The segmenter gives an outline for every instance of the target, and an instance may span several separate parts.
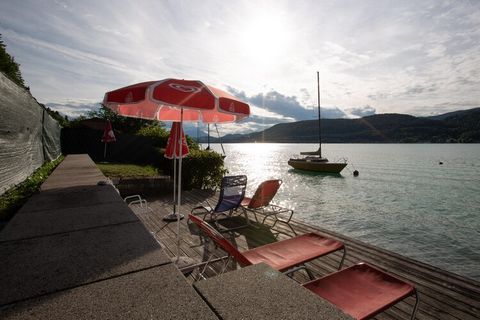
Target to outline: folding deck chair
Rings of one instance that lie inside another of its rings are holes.
[[[419,300],[415,287],[377,268],[364,263],[360,263],[350,267],[328,275],[322,278],[314,280],[303,285],[306,288],[340,308],[342,310],[356,319],[369,319],[392,306],[411,295],[415,295],[416,301],[410,318],[414,320],[417,311]]]
[[[206,222],[196,216],[190,214],[189,219],[194,223],[210,238],[214,241],[216,245],[226,252],[229,256],[236,260],[239,264],[242,267],[263,262],[275,269],[281,272],[291,273],[299,269],[305,269],[312,280],[313,278],[311,272],[304,265],[305,263],[336,251],[343,250],[343,255],[339,265],[339,270],[342,266],[346,253],[346,247],[340,242],[333,239],[324,237],[315,233],[309,233],[305,234],[281,241],[272,243],[252,249],[241,252],[236,248],[219,232]],[[294,268],[301,266],[301,268]]]
[[[213,221],[216,223],[219,215],[223,215],[230,216],[240,205],[244,198],[247,181],[247,177],[244,175],[239,175],[235,176],[226,176],[222,178],[219,198],[217,204],[213,208],[210,206],[197,206],[191,210],[191,214],[195,215],[204,214],[203,218],[205,221],[209,217],[208,221]],[[246,212],[244,213],[248,224],[249,221]],[[240,228],[245,226],[241,226],[234,229]]]
[[[273,216],[275,220],[272,226],[272,229],[278,221],[288,224],[293,216],[294,211],[290,209],[284,208],[270,203],[276,194],[278,190],[282,183],[282,180],[268,180],[263,182],[259,185],[252,198],[245,197],[241,203],[242,209],[249,211],[253,213],[257,222],[258,222],[257,212],[265,215],[261,223],[263,224],[268,217]],[[287,218],[286,220],[282,219],[279,219],[278,214],[286,214]]]

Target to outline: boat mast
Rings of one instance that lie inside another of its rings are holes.
[[[317,71],[317,92],[318,110],[318,137],[319,147],[318,151],[320,159],[322,157],[321,152],[321,120],[320,101],[320,90],[319,75],[319,71]]]

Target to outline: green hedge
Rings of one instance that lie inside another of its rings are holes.
[[[227,171],[224,167],[223,157],[216,152],[204,150],[190,150],[188,155],[182,159],[182,189],[188,190],[193,189],[214,189],[220,185],[222,177],[226,174]],[[165,174],[169,175],[173,178],[174,172],[173,160],[164,157],[164,149],[157,149],[160,161],[157,165],[162,169]]]
[[[191,150],[187,157],[182,160],[182,185],[184,189],[190,189],[194,188],[203,189],[212,189],[219,186],[222,178],[226,173],[227,171],[224,167],[224,161],[222,156],[216,152],[203,150]]]

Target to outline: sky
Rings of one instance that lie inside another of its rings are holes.
[[[169,78],[197,79],[226,90],[250,104],[252,114],[249,119],[240,123],[221,126],[223,133],[257,131],[281,122],[316,119],[317,94],[316,71],[320,72],[322,118],[352,118],[381,113],[400,113],[421,116],[433,115],[480,106],[480,1],[476,0],[393,0],[352,0],[232,1],[90,0],[75,1],[57,0],[0,0],[0,33],[8,51],[21,66],[22,75],[33,96],[40,102],[73,118],[98,107],[105,92],[139,82]]]

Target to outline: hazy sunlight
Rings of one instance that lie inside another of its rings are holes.
[[[242,53],[248,58],[256,61],[262,63],[264,67],[268,67],[277,64],[278,60],[288,47],[291,37],[291,32],[286,15],[280,12],[272,12],[270,9],[263,12],[258,12],[249,19],[246,20],[245,26],[239,29],[239,43],[243,49]]]

